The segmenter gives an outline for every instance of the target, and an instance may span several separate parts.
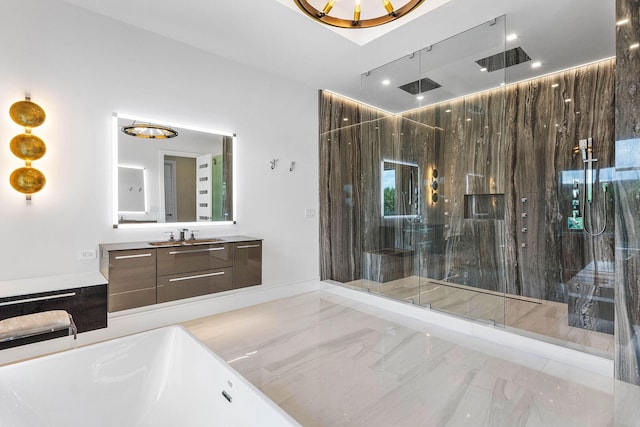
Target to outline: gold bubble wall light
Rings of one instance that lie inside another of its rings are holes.
[[[17,191],[26,195],[26,200],[31,200],[31,195],[41,190],[46,183],[46,179],[43,173],[31,165],[32,161],[40,159],[46,152],[46,146],[43,140],[32,133],[32,128],[42,125],[46,117],[44,110],[27,96],[24,101],[20,101],[13,104],[10,108],[9,114],[13,121],[19,125],[25,127],[25,132],[16,136],[11,140],[10,145],[11,152],[17,157],[25,161],[25,166],[14,170],[10,176],[10,184]]]

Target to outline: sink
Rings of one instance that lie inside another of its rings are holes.
[[[158,241],[156,242],[149,242],[150,245],[155,246],[182,246],[182,242],[178,241]]]
[[[164,247],[183,246],[205,244],[224,242],[224,239],[216,238],[206,238],[204,239],[199,239],[180,241],[165,241],[149,242],[149,245],[153,246]]]
[[[187,240],[183,243],[187,245],[202,244],[217,243],[225,241],[223,240],[225,239],[217,238],[207,238],[203,239]]]

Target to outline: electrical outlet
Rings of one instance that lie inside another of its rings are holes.
[[[307,208],[305,210],[305,215],[304,213],[305,218],[311,218],[315,217],[315,209]]]
[[[82,250],[78,252],[78,260],[89,260],[96,259],[96,250]]]

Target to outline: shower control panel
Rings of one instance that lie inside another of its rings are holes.
[[[580,213],[580,195],[579,184],[578,180],[574,180],[572,188],[572,201],[571,199],[572,207],[572,214],[568,218],[568,230],[583,230],[584,228],[583,218]]]

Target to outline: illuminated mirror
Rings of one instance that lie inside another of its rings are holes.
[[[234,133],[192,128],[171,123],[115,114],[113,120],[114,156],[114,228],[123,225],[174,224],[180,226],[203,223],[234,223],[234,200],[233,191],[234,161],[233,156],[235,137]],[[121,129],[133,123],[150,123],[156,125],[169,126],[177,132],[178,136],[168,139],[141,138],[123,133]]]
[[[144,168],[123,166],[118,166],[118,213],[122,218],[124,214],[131,213],[146,213],[147,209],[146,200],[146,187],[145,172]]]
[[[387,218],[394,217],[414,217],[419,215],[419,189],[420,177],[418,165],[414,164],[388,160],[383,160],[381,170],[381,186],[382,192],[381,196],[383,217]]]

